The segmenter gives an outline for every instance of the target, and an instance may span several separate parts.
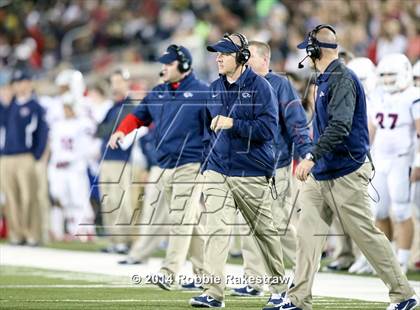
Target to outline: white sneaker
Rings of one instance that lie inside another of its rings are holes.
[[[359,274],[376,274],[376,273],[368,261],[366,259],[366,262],[354,273]]]
[[[408,265],[402,264],[400,264],[401,271],[405,274],[407,274],[408,270]]]
[[[367,260],[366,258],[362,253],[357,259],[351,266],[348,271],[350,273],[357,273],[358,270],[364,266],[367,262]]]

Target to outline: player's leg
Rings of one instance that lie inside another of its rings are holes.
[[[415,216],[416,220],[415,225],[415,238],[413,242],[413,259],[414,265],[416,270],[420,270],[420,182],[418,181],[414,183],[412,183],[412,200],[415,206],[414,205],[415,211]]]
[[[388,179],[388,183],[389,185],[393,218],[396,232],[397,257],[405,274],[408,270],[408,267],[414,234],[414,227],[411,196],[410,190],[411,186],[409,178],[410,176],[410,167],[411,161],[409,156],[402,156],[394,161]]]
[[[374,177],[371,182],[368,192],[371,199],[371,205],[373,212],[375,220],[375,224],[385,235],[391,242],[393,238],[393,233],[391,219],[391,211],[390,213],[391,205],[390,190],[388,182],[388,176],[390,172],[392,161],[380,159],[375,161],[375,165],[376,171]]]
[[[355,242],[376,271],[379,276],[389,289],[389,295],[392,302],[400,302],[409,298],[414,295],[414,291],[410,286],[405,275],[402,272],[391,246],[390,242],[378,228],[374,226],[372,213],[369,201],[368,190],[369,179],[372,173],[372,169],[370,163],[365,163],[362,167],[352,173],[338,179],[324,182],[328,187],[324,196],[328,204],[337,216],[339,216],[343,224],[345,230]]]
[[[50,212],[50,227],[53,240],[63,240],[65,232],[64,223],[64,213],[63,206],[60,202],[60,194],[65,190],[63,189],[64,183],[58,178],[59,172],[53,163],[49,163],[48,168],[48,184],[49,193],[53,202],[53,205]]]
[[[295,286],[289,290],[288,296],[293,304],[303,309],[312,309],[312,288],[315,275],[320,266],[321,256],[332,220],[332,211],[326,204],[322,195],[320,183],[310,176],[306,182],[301,184],[298,198],[299,204],[302,208],[300,212],[297,228],[297,254],[295,275],[294,282]]]
[[[81,169],[77,168],[69,172],[69,187],[70,197],[72,201],[72,206],[74,210],[74,215],[76,228],[76,232],[79,239],[83,241],[88,241],[95,234],[94,215],[92,207],[90,203],[89,194],[90,196],[90,185],[87,170],[81,167]]]

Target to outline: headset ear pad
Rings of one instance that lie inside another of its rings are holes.
[[[179,60],[178,69],[181,73],[183,73],[187,72],[190,68],[191,64],[190,63],[187,59],[184,58],[184,59]]]
[[[243,65],[249,61],[251,54],[249,49],[247,48],[242,48],[241,51],[237,53],[237,59],[236,59],[238,64]]]
[[[236,56],[236,60],[238,64],[243,65],[249,60],[251,55],[250,51],[248,47],[248,42],[245,36],[240,33],[236,33],[233,35],[235,35],[239,38],[241,43],[241,47],[239,51]]]
[[[313,36],[316,34],[312,33],[309,36],[308,40],[308,44],[306,48],[306,52],[313,60],[318,59],[320,59],[321,55],[321,50],[317,42],[317,39]]]

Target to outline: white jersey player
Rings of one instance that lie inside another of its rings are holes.
[[[412,203],[410,191],[410,173],[416,150],[416,121],[418,124],[420,117],[420,107],[419,92],[412,84],[413,77],[411,64],[406,56],[402,54],[391,54],[384,57],[378,65],[377,71],[379,90],[372,96],[370,114],[370,120],[374,128],[373,137],[373,156],[376,169],[376,175],[372,182],[379,194],[380,200],[373,203],[375,217],[379,228],[392,240],[391,223],[389,219],[393,219],[394,227],[398,232],[396,236],[397,255],[403,270],[407,271],[410,252],[413,236]],[[373,188],[370,196],[376,196]]]
[[[49,171],[50,191],[53,198],[60,203],[64,210],[64,216],[67,223],[66,228],[70,236],[81,235],[85,236],[94,233],[93,225],[94,215],[89,199],[90,193],[90,186],[87,171],[87,167],[91,148],[90,143],[94,128],[92,122],[87,118],[77,116],[73,107],[74,100],[67,102],[63,102],[64,118],[53,123],[50,129],[50,138],[51,156],[49,166]]]

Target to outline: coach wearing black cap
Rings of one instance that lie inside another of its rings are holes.
[[[273,140],[278,129],[278,104],[273,90],[269,83],[245,65],[250,57],[247,39],[240,33],[226,36],[215,44],[207,47],[208,51],[218,53],[216,58],[220,78],[212,82],[206,111],[207,131],[205,135],[207,144],[205,161],[203,167],[205,180],[203,189],[207,214],[207,235],[204,257],[205,261],[205,269],[211,280],[205,287],[204,293],[191,299],[190,304],[195,307],[224,307],[225,282],[224,269],[227,258],[232,227],[235,223],[236,213],[238,209],[249,225],[250,231],[254,235],[272,283],[272,292],[278,296],[285,291],[287,285],[283,283],[284,271],[279,233],[274,227],[271,210],[272,199],[270,193],[275,165]]]
[[[158,278],[158,284],[161,288],[169,290],[185,261],[189,248],[195,274],[199,276],[202,268],[202,257],[204,240],[203,233],[200,229],[201,225],[195,225],[200,208],[201,187],[197,182],[203,150],[203,138],[204,126],[203,117],[208,88],[204,82],[196,78],[192,70],[192,58],[190,53],[184,46],[170,45],[165,52],[159,59],[162,64],[161,76],[164,82],[155,87],[130,114],[126,116],[110,139],[109,144],[112,149],[118,148],[118,142],[133,130],[142,126],[148,126],[153,122],[155,129],[155,137],[156,159],[161,172],[157,185],[165,196],[166,201],[165,205],[170,207],[169,226],[169,242],[165,259]],[[144,206],[151,208],[155,206]]]
[[[294,285],[288,293],[288,299],[279,307],[272,309],[295,310],[301,309],[308,310],[312,309],[312,287],[315,274],[318,270],[323,247],[334,215],[338,216],[345,232],[350,235],[389,289],[389,295],[392,303],[388,309],[413,309],[417,303],[414,292],[401,270],[388,240],[375,226],[368,195],[368,187],[373,167],[369,160],[369,140],[365,96],[362,84],[353,72],[348,69],[339,59],[335,30],[330,25],[318,25],[298,47],[306,50],[307,54],[320,74],[317,79],[317,93],[313,123],[314,133],[314,146],[297,168],[296,175],[299,180],[304,181],[299,197],[302,207],[297,230],[297,257]]]

